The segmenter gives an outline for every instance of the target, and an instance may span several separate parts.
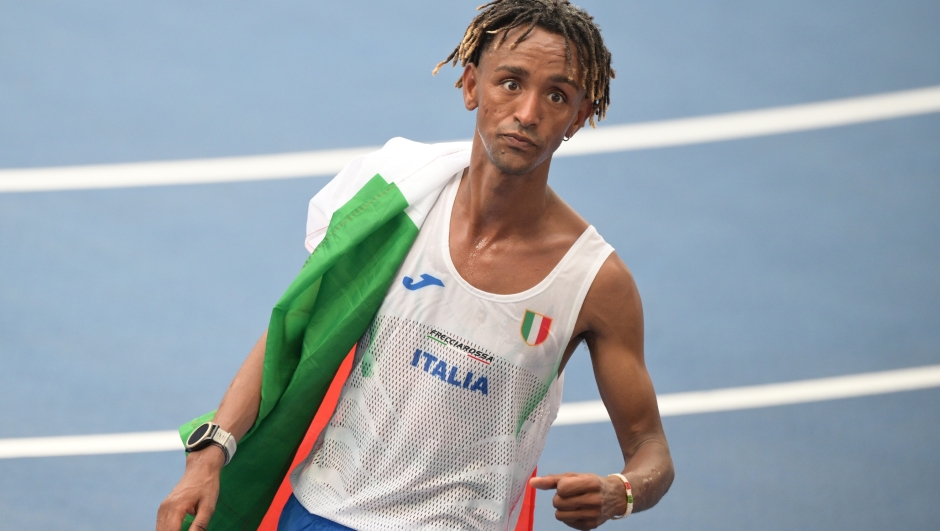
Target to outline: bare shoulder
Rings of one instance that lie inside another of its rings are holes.
[[[598,296],[603,295],[603,292],[613,290],[617,296],[627,296],[638,299],[639,295],[632,272],[614,250],[609,256],[599,270],[592,285],[591,292],[599,292],[594,294]]]
[[[611,345],[617,350],[630,350],[642,358],[643,332],[643,316],[641,299],[632,272],[614,251],[608,257],[597,273],[582,305],[576,324],[568,356],[580,339],[586,340],[593,356],[599,349],[608,350]],[[549,196],[556,213],[554,217],[558,222],[557,233],[576,239],[591,225],[553,191],[549,189]]]
[[[614,251],[607,259],[599,270],[585,299],[580,313],[578,326],[590,343],[592,338],[618,339],[642,348],[643,316],[641,299],[632,272]]]

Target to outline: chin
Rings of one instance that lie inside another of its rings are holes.
[[[502,172],[509,175],[525,175],[532,172],[538,165],[538,161],[529,160],[507,153],[498,153],[489,153],[491,162]]]

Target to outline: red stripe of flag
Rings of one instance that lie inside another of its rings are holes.
[[[523,500],[523,503],[515,531],[533,531],[534,519],[535,496],[536,492],[535,489],[527,484]],[[531,477],[536,477],[537,473],[537,469],[536,467]]]
[[[547,339],[552,319],[542,315],[542,319],[535,344],[540,344]]]
[[[296,453],[290,468],[291,472],[308,455],[321,431],[327,425],[335,410],[344,384],[350,373],[355,351],[355,346],[340,366],[301,444]],[[288,473],[283,480],[273,501],[257,531],[276,531],[279,518],[282,511],[292,492]]]

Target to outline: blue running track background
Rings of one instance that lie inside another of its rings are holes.
[[[701,145],[559,159],[553,164],[551,185],[610,241],[635,274],[645,304],[648,366],[660,394],[940,364],[940,114],[846,127]],[[0,169],[231,156],[378,145],[395,135],[430,142],[470,137],[474,123],[452,85],[459,71],[446,68],[434,79],[429,70],[456,45],[478,2],[162,2],[0,2]],[[235,371],[266,324],[269,310],[302,263],[306,202],[328,179],[305,178],[279,181],[0,195],[0,438],[166,430],[216,406]],[[617,69],[608,124],[661,120],[843,98],[940,85],[940,4],[931,1],[619,2],[581,1],[601,25]],[[934,530],[940,528],[940,388],[838,401],[665,418],[677,470],[676,483],[658,508],[604,528],[709,530],[876,529]],[[0,460],[0,529],[148,529],[158,506],[182,473],[182,454],[163,453]],[[540,465],[541,472],[614,472],[623,465],[612,429],[606,423],[554,427]],[[566,402],[598,398],[585,351],[567,369]],[[554,518],[549,495],[539,495],[535,529],[565,529]]]

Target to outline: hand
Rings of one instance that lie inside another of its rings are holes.
[[[541,490],[557,489],[552,503],[556,509],[556,518],[570,527],[581,530],[588,530],[596,528],[614,516],[622,515],[626,510],[626,493],[624,484],[618,477],[603,477],[593,474],[566,473],[532,478],[529,483],[534,488]]]
[[[201,450],[187,455],[186,468],[181,480],[159,507],[156,527],[157,531],[179,531],[186,514],[193,514],[195,519],[191,527],[192,531],[205,531],[215,508],[219,492],[219,479],[225,456],[221,449],[213,445]]]

